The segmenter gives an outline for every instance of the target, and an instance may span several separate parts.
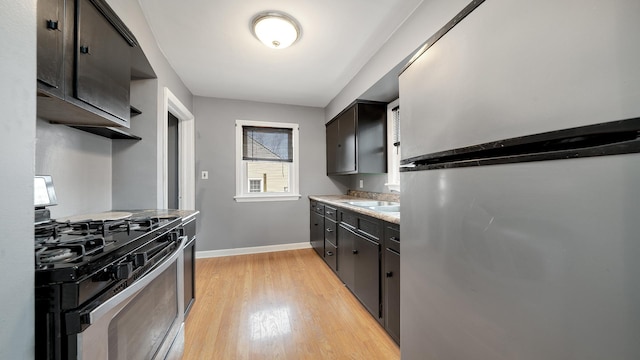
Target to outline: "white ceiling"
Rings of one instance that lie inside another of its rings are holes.
[[[320,107],[324,107],[334,98],[419,4],[422,0],[291,0],[268,1],[255,0],[138,0],[161,49],[174,69],[194,95],[201,96]],[[302,37],[291,47],[280,50],[270,49],[259,42],[250,31],[250,22],[254,15],[267,10],[278,10],[292,15],[302,26]]]

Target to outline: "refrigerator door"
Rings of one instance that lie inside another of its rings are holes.
[[[403,211],[401,221],[402,240],[401,245],[401,326],[403,359],[464,360],[571,360],[608,359],[625,360],[640,359],[640,159],[639,154],[580,159],[401,173]]]
[[[640,42],[636,39],[640,31],[640,0],[537,1],[515,0],[491,0],[483,3],[417,59],[400,77],[400,107],[402,115],[402,159],[426,154],[509,138],[579,126],[636,117],[640,114]]]

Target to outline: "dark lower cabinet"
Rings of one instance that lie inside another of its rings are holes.
[[[183,249],[184,263],[184,310],[185,319],[195,301],[195,263],[196,241],[196,220],[195,218],[183,224],[184,231],[187,239]]]
[[[192,238],[186,245],[184,249],[184,313],[186,317],[191,308],[195,300],[195,251],[196,239]]]
[[[355,289],[355,258],[353,255],[353,251],[356,235],[349,229],[343,225],[338,226],[338,237],[339,241],[338,254],[338,274],[343,283],[350,289]]]
[[[341,279],[367,309],[376,319],[380,319],[380,282],[379,278],[380,260],[380,247],[378,243],[368,239],[361,235],[346,227],[341,225],[338,236],[339,240],[338,273]]]
[[[368,310],[377,319],[381,317],[380,310],[380,248],[379,244],[356,234],[354,245],[354,249],[352,252],[355,258],[354,264],[355,276],[355,287],[354,292],[363,304]]]
[[[324,259],[328,266],[334,270],[335,272],[337,269],[337,247],[333,244],[328,241],[325,241],[325,250]]]
[[[399,225],[386,222],[376,218],[341,208],[336,208],[319,202],[311,201],[310,241],[313,248],[336,273],[343,283],[386,330],[396,343],[400,344],[400,232]]]
[[[317,252],[319,256],[324,257],[324,217],[320,214],[314,211],[311,211],[310,224],[310,242],[313,249]]]
[[[385,286],[384,297],[384,312],[383,316],[384,320],[384,327],[392,338],[398,343],[400,342],[400,254],[388,248],[385,251],[385,262],[384,267],[385,273],[384,288]]]

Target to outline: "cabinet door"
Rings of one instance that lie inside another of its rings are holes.
[[[185,317],[189,311],[195,300],[195,263],[196,239],[191,237],[191,241],[185,246],[184,251],[184,311]]]
[[[74,96],[82,101],[128,122],[130,115],[131,46],[89,0],[79,0],[77,4],[77,33],[75,79]]]
[[[336,120],[330,123],[326,127],[326,158],[327,174],[333,174],[337,172],[337,164],[336,164],[338,145],[339,147],[339,121]]]
[[[376,319],[380,318],[380,245],[359,235],[356,235],[354,243],[355,265],[355,290],[354,292],[363,304]]]
[[[400,254],[388,248],[385,250],[385,285],[384,308],[384,325],[386,330],[398,344],[400,340]]]
[[[337,266],[338,270],[338,274],[340,278],[353,293],[355,290],[354,286],[355,282],[355,257],[353,252],[354,250],[354,240],[356,235],[350,230],[341,225],[338,228],[338,262]]]
[[[63,96],[62,90],[63,76],[63,37],[64,15],[64,0],[38,0],[37,6],[37,78],[40,84],[46,86],[38,86],[46,91],[59,96]]]
[[[345,173],[354,172],[357,170],[356,155],[356,106],[350,108],[339,117],[337,121],[339,122],[338,143],[336,163],[336,168],[338,173]]]
[[[312,211],[310,221],[310,232],[311,240],[310,238],[311,245],[320,257],[324,257],[324,217],[316,212]]]

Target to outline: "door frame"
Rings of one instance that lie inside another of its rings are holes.
[[[158,168],[158,192],[157,205],[159,209],[166,209],[168,205],[168,152],[167,148],[168,138],[168,113],[174,115],[178,120],[179,144],[178,164],[179,198],[179,209],[184,210],[195,210],[195,117],[178,98],[165,86],[164,93],[162,116],[158,116],[158,154],[160,154]]]

